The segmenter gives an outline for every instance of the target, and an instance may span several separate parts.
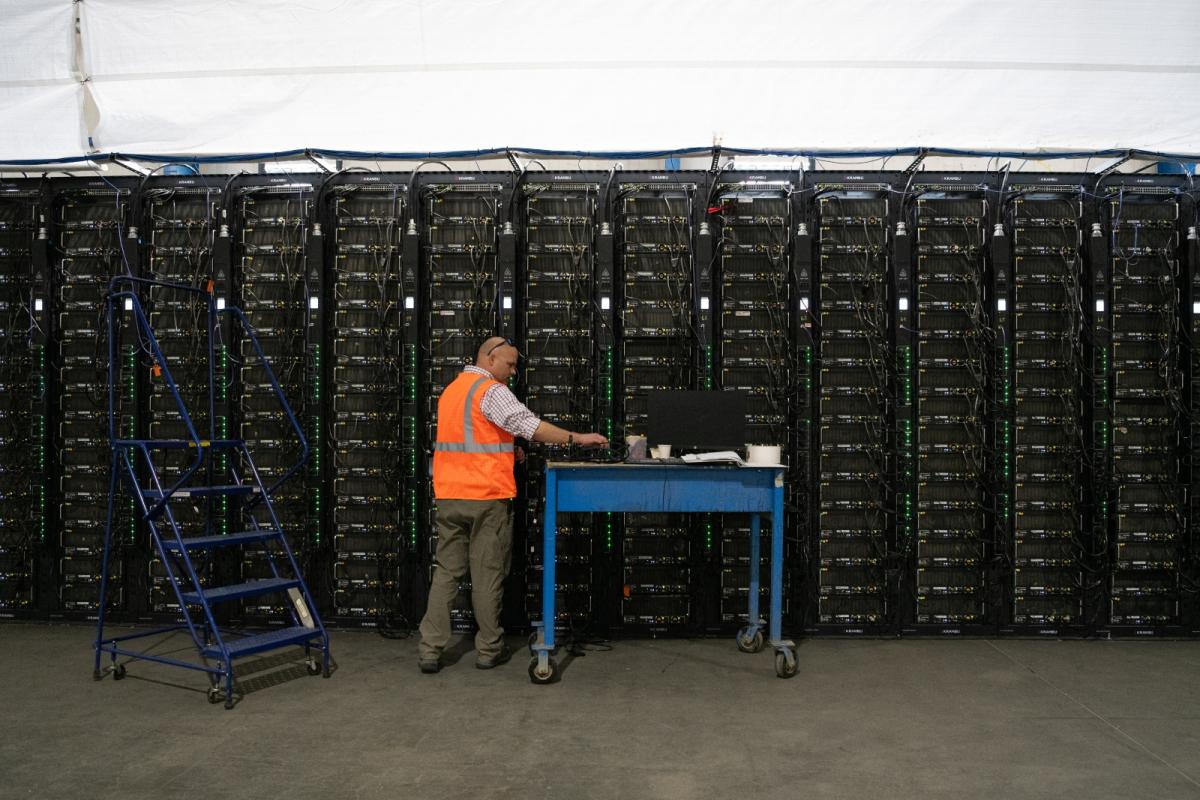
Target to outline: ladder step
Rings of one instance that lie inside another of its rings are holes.
[[[201,594],[209,603],[223,602],[241,598],[279,592],[292,588],[300,586],[300,581],[292,579],[276,578],[205,589],[202,593],[191,591],[182,593],[183,602],[197,604],[201,602]]]
[[[258,487],[244,484],[242,485],[196,486],[182,487],[174,493],[173,497],[186,497],[232,495],[249,495],[258,493]],[[159,500],[166,494],[167,490],[150,489],[152,490],[143,490],[143,496],[149,500]]]
[[[221,535],[203,536],[182,539],[184,546],[187,550],[196,550],[213,549],[263,541],[278,536],[280,531],[265,529],[261,529]],[[176,540],[164,537],[163,542],[165,548],[172,552],[180,552],[180,547]]]
[[[290,627],[246,636],[226,643],[230,657],[245,656],[294,644],[298,644],[321,637],[321,632],[318,628],[298,627]],[[205,658],[220,658],[222,655],[219,648],[213,644],[202,649]]]
[[[118,439],[113,442],[113,446],[144,446],[150,449],[195,449],[195,442],[190,439]],[[213,440],[203,439],[199,442],[201,448],[223,449],[234,449],[244,445],[244,440],[226,439],[217,439]]]

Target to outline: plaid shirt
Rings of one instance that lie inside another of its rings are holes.
[[[481,411],[488,420],[515,437],[531,439],[541,420],[518,400],[508,387],[502,383],[498,383],[486,391],[481,401]],[[465,366],[465,372],[493,378],[490,372],[475,365]]]

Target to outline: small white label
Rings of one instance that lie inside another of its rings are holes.
[[[898,300],[898,310],[903,311],[907,311],[909,307],[909,302],[907,297],[900,297]]]
[[[34,299],[34,310],[39,312],[43,310],[44,304],[43,300],[40,298]]]
[[[1095,301],[1095,308],[1096,312],[1101,313],[1105,312],[1105,302],[1102,298]]]
[[[604,295],[601,299],[601,310],[609,310],[611,306],[611,302],[610,297]]]
[[[710,306],[710,300],[708,296],[704,296],[700,298],[700,306],[701,310],[709,310]]]
[[[503,308],[507,310],[513,308],[513,298],[510,296],[503,296]]]
[[[799,300],[799,307],[800,311],[808,311],[810,301],[808,297],[801,297]]]
[[[999,298],[997,301],[997,312],[1005,312],[1007,309],[1007,303],[1005,298]]]
[[[405,308],[409,310],[415,309],[415,297],[411,296],[406,296],[405,301]]]
[[[216,301],[216,306],[217,310],[221,310],[225,309],[226,305],[226,301],[224,297],[219,297]]]
[[[133,311],[133,302],[132,298],[126,298],[124,301],[124,310],[129,311]]]
[[[1193,315],[1200,315],[1200,302],[1193,302]]]
[[[313,296],[309,298],[309,309],[315,310],[319,308],[319,297]]]

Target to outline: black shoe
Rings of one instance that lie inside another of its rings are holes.
[[[478,658],[475,664],[476,668],[485,670],[494,668],[507,662],[511,659],[512,653],[507,644],[503,644],[500,653],[491,658]]]
[[[440,659],[419,659],[419,665],[420,671],[425,674],[435,674],[439,672],[441,668],[441,664]]]

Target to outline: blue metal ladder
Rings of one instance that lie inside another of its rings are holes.
[[[116,680],[125,677],[125,664],[117,662],[118,655],[206,672],[210,680],[208,700],[234,706],[234,659],[298,644],[303,648],[309,674],[330,676],[329,638],[273,508],[275,490],[300,470],[310,453],[307,441],[249,323],[239,309],[215,303],[211,294],[195,287],[127,276],[113,278],[106,296],[109,360],[108,421],[112,455],[93,678],[99,680],[109,671]],[[302,450],[299,460],[273,483],[265,486],[244,440],[216,438],[214,341],[219,314],[230,314],[251,344]],[[112,547],[114,512],[121,481],[131,491],[149,531],[179,605],[184,623],[110,638],[104,636],[109,556]],[[208,308],[209,437],[203,439],[196,431],[135,290],[140,284],[199,295]],[[187,439],[141,439],[120,437],[117,424],[117,342],[122,310],[131,316],[140,349],[152,358],[187,430]],[[292,625],[259,633],[219,628],[214,605],[264,595],[284,595]],[[223,586],[206,586],[195,559],[208,558],[221,548],[262,547],[273,578]],[[210,502],[205,535],[184,537],[172,509],[172,501],[223,497],[242,500],[248,529],[237,533],[215,533]],[[126,649],[124,642],[182,630],[188,630],[201,658],[199,664],[149,652]],[[194,460],[172,481],[165,481],[156,467],[153,454],[171,450],[194,453]],[[101,661],[104,653],[111,655],[111,666],[102,672]],[[204,485],[192,483],[203,467]],[[224,454],[224,467],[218,467],[218,454]],[[149,484],[139,479],[139,464]],[[321,652],[319,663],[312,650]]]

